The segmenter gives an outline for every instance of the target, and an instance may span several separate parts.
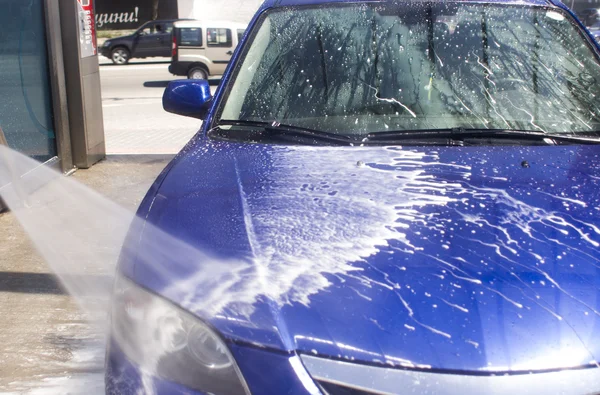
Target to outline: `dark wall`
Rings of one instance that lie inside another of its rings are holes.
[[[95,10],[96,14],[96,26],[98,30],[115,30],[136,29],[144,23],[150,20],[157,19],[177,19],[178,13],[177,0],[96,0]]]

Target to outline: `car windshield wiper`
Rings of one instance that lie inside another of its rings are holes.
[[[403,130],[393,131],[386,131],[367,134],[367,141],[393,141],[413,139],[417,138],[421,139],[432,138],[472,139],[481,138],[504,139],[539,141],[547,139],[562,142],[568,142],[584,144],[600,144],[600,132],[568,134],[551,134],[543,132],[500,129],[476,129],[454,128],[446,129]],[[581,134],[579,137],[575,134]]]
[[[222,130],[220,126],[233,126],[248,127],[256,129],[250,132],[254,132],[258,135],[255,137],[273,137],[280,135],[298,138],[311,138],[315,140],[320,140],[324,141],[350,145],[359,142],[348,136],[291,125],[282,124],[277,122],[246,121],[244,120],[220,120],[215,127]]]

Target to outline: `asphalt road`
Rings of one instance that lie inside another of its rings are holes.
[[[162,107],[162,95],[169,81],[181,78],[171,75],[168,71],[168,62],[157,63],[155,58],[152,62],[134,61],[128,65],[120,66],[112,65],[108,59],[101,58],[100,74],[101,78],[106,145],[108,154],[173,154],[178,152],[200,128],[202,122],[196,119],[183,117],[168,113]],[[213,93],[219,80],[213,79]]]

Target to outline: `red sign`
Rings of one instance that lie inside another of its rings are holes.
[[[81,57],[84,58],[97,55],[97,46],[93,0],[77,0],[79,8],[78,16],[79,22],[79,38],[81,53]]]

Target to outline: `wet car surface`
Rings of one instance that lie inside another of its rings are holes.
[[[173,84],[165,95],[165,109],[205,119],[204,127],[157,180],[137,213],[144,223],[132,228],[121,259],[121,278],[117,281],[107,378],[107,392],[151,391],[228,394],[247,393],[333,394],[406,393],[536,393],[540,381],[563,393],[592,393],[600,391],[598,328],[599,304],[600,188],[600,104],[596,95],[600,73],[598,48],[569,14],[550,3],[397,3],[348,5],[330,4],[323,8],[288,2],[276,6],[267,2],[251,26],[213,100],[202,80]],[[289,34],[293,27],[312,29],[312,36]],[[409,70],[410,79],[390,70]],[[270,32],[282,38],[268,42]],[[403,24],[393,22],[403,11]],[[520,37],[506,25],[526,33]]]

